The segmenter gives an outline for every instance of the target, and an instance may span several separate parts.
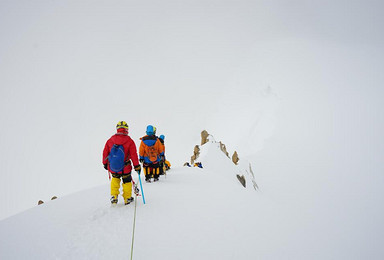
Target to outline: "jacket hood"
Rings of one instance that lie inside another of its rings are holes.
[[[114,143],[120,145],[122,145],[130,141],[132,139],[127,135],[118,133],[113,136],[112,137]]]

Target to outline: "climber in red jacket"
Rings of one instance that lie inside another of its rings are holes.
[[[133,201],[132,192],[132,179],[131,172],[133,163],[134,170],[140,175],[141,167],[139,163],[137,151],[135,143],[128,135],[128,125],[124,120],[117,123],[117,133],[110,138],[106,143],[103,152],[103,162],[104,168],[112,174],[111,187],[111,203],[115,205],[118,201],[118,198],[120,186],[120,178],[122,181],[124,202],[126,205]]]

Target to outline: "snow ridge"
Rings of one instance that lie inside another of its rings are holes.
[[[254,222],[250,214],[246,220],[242,214],[233,214],[233,212],[243,212],[247,200],[254,200],[255,192],[250,196],[236,179],[236,166],[223,154],[217,144],[212,142],[203,145],[201,159],[205,168],[191,167],[173,168],[156,183],[143,183],[147,204],[143,204],[141,198],[137,198],[137,213],[135,238],[134,259],[234,259],[251,259],[252,246],[241,238],[236,227],[240,223],[244,228]],[[107,184],[99,187],[74,194],[51,201],[0,222],[1,238],[0,259],[23,259],[32,255],[35,259],[127,259],[130,254],[134,204],[123,206],[121,198],[117,206],[111,206],[109,202],[109,188]],[[249,244],[246,251],[238,252],[232,246],[239,238],[242,243]],[[240,197],[244,204],[237,204]],[[208,241],[221,241],[218,243],[212,243]],[[20,244],[24,245],[21,249]]]

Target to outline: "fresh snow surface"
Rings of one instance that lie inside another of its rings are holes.
[[[284,250],[272,251],[270,247],[275,243],[283,243],[282,238],[271,236],[279,224],[279,214],[275,212],[260,212],[255,205],[265,203],[257,194],[253,188],[244,189],[236,178],[236,166],[221,152],[216,143],[208,143],[201,148],[205,155],[200,158],[205,168],[191,167],[173,168],[156,183],[143,183],[146,204],[144,205],[141,197],[137,197],[137,210],[134,249],[134,259],[254,259],[261,256],[284,256]],[[109,186],[105,185],[81,192],[46,203],[0,222],[1,238],[0,259],[130,259],[134,212],[134,202],[126,207],[121,201],[115,206],[111,206],[109,200]],[[268,224],[255,220],[273,217]],[[138,183],[138,177],[134,180]]]
[[[143,183],[146,204],[144,205],[141,197],[136,198],[137,210],[134,243],[133,259],[250,259],[346,259],[361,258],[359,248],[350,248],[351,239],[358,239],[348,226],[348,219],[337,221],[342,215],[330,217],[326,210],[332,209],[332,205],[303,206],[303,200],[295,198],[295,192],[287,195],[287,199],[277,198],[270,194],[253,188],[248,179],[246,189],[237,181],[236,174],[245,172],[241,165],[236,166],[224,154],[214,140],[200,147],[202,151],[198,160],[202,162],[204,168],[192,167],[174,167],[156,183]],[[124,206],[121,201],[115,206],[111,206],[109,200],[109,185],[105,185],[51,201],[4,220],[0,222],[0,259],[130,259],[134,214],[134,203]],[[373,253],[366,253],[374,258]],[[138,183],[136,173],[134,180]]]

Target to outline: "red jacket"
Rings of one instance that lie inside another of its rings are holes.
[[[121,145],[124,147],[125,161],[127,161],[131,160],[134,167],[139,165],[139,163],[136,146],[133,140],[126,134],[120,133],[118,133],[114,135],[106,142],[103,152],[103,164],[108,163],[108,157],[109,154],[114,144]],[[128,163],[124,168],[123,173],[126,174],[130,173],[132,171],[132,167],[131,163]],[[112,172],[108,164],[108,168],[110,172],[115,173],[113,172]]]

